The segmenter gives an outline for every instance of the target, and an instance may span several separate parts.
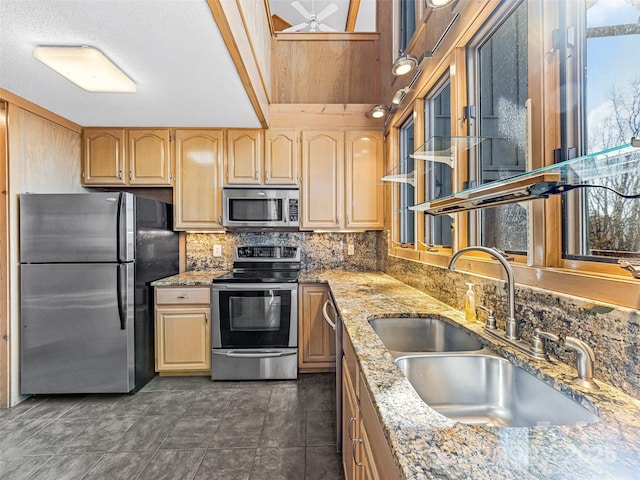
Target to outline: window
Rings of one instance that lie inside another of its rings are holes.
[[[414,212],[407,208],[415,204],[415,191],[413,183],[399,183],[399,208],[398,212],[399,218],[399,224],[398,241],[402,244],[414,244],[415,240],[414,223]],[[399,174],[414,177],[414,159],[409,156],[414,150],[414,124],[413,119],[409,119],[400,129],[400,156],[401,160]]]
[[[441,81],[433,93],[425,98],[425,140],[433,139],[428,145],[435,150],[448,150],[451,146],[451,113],[450,84],[448,80]],[[424,200],[427,201],[452,194],[452,171],[450,166],[445,163],[426,161],[424,167],[425,174],[424,179]],[[449,215],[434,216],[425,213],[424,226],[424,244],[451,247],[452,243],[452,219]]]
[[[527,33],[527,3],[523,2],[508,12],[497,12],[504,17],[501,22],[490,22],[493,30],[481,31],[471,45],[469,54],[470,90],[469,126],[471,134],[487,138],[480,145],[469,171],[470,185],[487,183],[512,176],[527,170],[526,151],[526,118],[525,107],[528,94]],[[512,204],[483,210],[470,215],[469,243],[498,248],[507,252],[526,255],[528,248],[528,222],[527,205]],[[473,111],[478,111],[478,118],[473,120]]]
[[[400,51],[404,51],[409,43],[415,31],[416,25],[416,0],[400,0],[400,43],[399,45]]]
[[[640,49],[640,3],[626,0],[566,0],[557,36],[562,39],[560,77],[563,112],[562,146],[557,153],[558,160],[594,153],[630,142],[632,136],[640,137],[640,64],[637,60],[637,53]],[[640,252],[640,200],[625,199],[605,189],[589,188],[567,193],[564,204],[563,244],[564,258],[616,262],[618,258],[637,257]],[[623,174],[603,180],[601,184],[625,194],[640,194],[640,172]],[[568,87],[577,84],[575,90]]]

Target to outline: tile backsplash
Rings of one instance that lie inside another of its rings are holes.
[[[516,277],[516,314],[522,338],[529,341],[535,328],[558,334],[563,338],[569,335],[583,340],[593,348],[596,358],[594,366],[596,380],[601,380],[612,385],[630,395],[640,399],[640,316],[638,311],[618,306],[517,284]],[[506,282],[478,275],[473,275],[387,255],[380,265],[381,270],[407,284],[432,296],[460,310],[464,308],[466,282],[473,282],[476,305],[484,305],[495,310],[498,328],[504,329],[504,320],[507,316],[507,301]],[[562,343],[547,342],[548,349],[553,356],[575,368],[575,353],[563,347]],[[479,312],[481,321],[486,318],[484,313]]]
[[[186,270],[230,270],[232,266],[234,247],[248,245],[293,245],[301,247],[301,265],[303,269],[321,270],[326,269],[367,270],[378,270],[378,232],[346,233],[286,232],[233,232],[222,234],[188,233],[186,240]],[[222,245],[222,257],[213,257],[213,245]],[[348,247],[351,243],[354,248],[354,255],[348,255]]]

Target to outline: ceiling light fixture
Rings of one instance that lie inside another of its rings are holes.
[[[409,87],[406,87],[399,90],[395,93],[393,98],[392,100],[392,104],[397,106],[400,105],[405,96],[409,89]]]
[[[385,117],[390,111],[390,109],[386,106],[382,104],[378,104],[373,107],[369,112],[370,116],[373,118],[377,119]]]
[[[410,54],[408,55],[402,55],[395,60],[392,67],[392,73],[396,76],[401,76],[405,75],[409,73],[417,67],[418,63],[418,58],[415,56]]]
[[[453,0],[427,0],[428,7],[429,6],[435,9],[443,7],[453,2]]]
[[[98,49],[88,46],[39,46],[34,49],[34,57],[86,91],[93,92],[125,92],[129,93],[136,92],[136,84]]]

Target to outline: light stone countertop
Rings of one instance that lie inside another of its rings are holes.
[[[229,273],[226,271],[190,271],[181,273],[154,281],[150,284],[153,286],[211,286],[213,279],[226,273]]]
[[[601,389],[594,392],[583,389],[570,381],[576,374],[575,369],[559,362],[531,361],[512,348],[485,337],[482,324],[465,322],[463,313],[385,274],[372,272],[327,271],[322,272],[304,271],[299,282],[325,282],[329,284],[347,333],[352,341],[361,371],[372,395],[377,413],[400,470],[407,479],[617,479],[640,479],[640,401],[633,398],[606,384],[599,382]],[[520,427],[479,427],[458,423],[435,412],[423,402],[396,365],[392,357],[369,325],[368,319],[390,315],[440,315],[472,334],[497,353],[575,399],[602,418],[599,422],[585,425]]]

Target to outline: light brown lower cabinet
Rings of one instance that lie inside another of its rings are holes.
[[[402,476],[398,470],[378,419],[374,407],[373,402],[359,371],[353,348],[345,331],[343,338],[343,411],[342,418],[343,426],[342,457],[346,480],[401,480]]]
[[[210,289],[201,287],[155,287],[155,349],[156,371],[162,373],[192,373],[197,372],[205,374],[211,371],[210,313]]]
[[[329,286],[315,283],[313,284],[303,284],[299,285],[298,348],[298,364],[300,372],[323,372],[335,370],[336,361],[335,332],[324,319],[322,313],[323,305],[329,298]]]

